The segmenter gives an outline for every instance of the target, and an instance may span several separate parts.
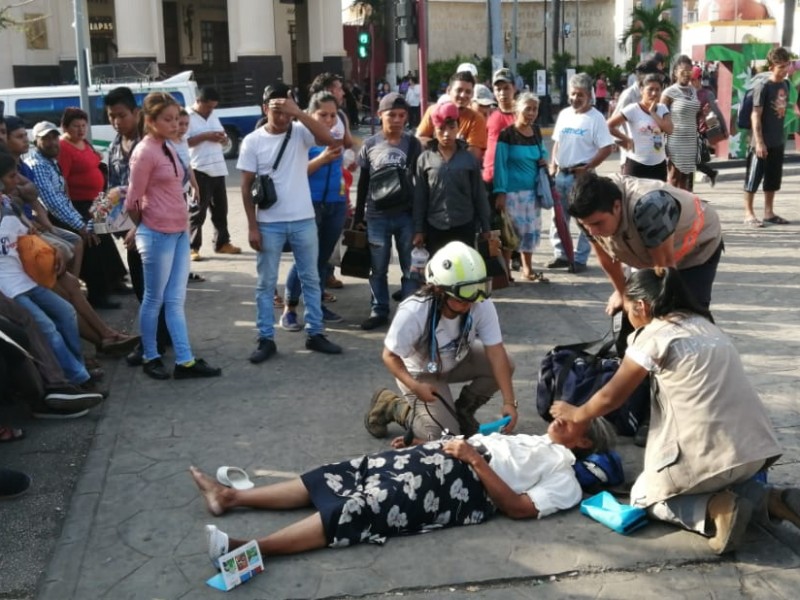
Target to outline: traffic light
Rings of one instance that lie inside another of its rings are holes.
[[[366,59],[369,57],[370,49],[370,33],[366,31],[363,31],[358,33],[357,55],[359,59]]]
[[[414,44],[418,43],[418,30],[416,9],[417,5],[416,0],[396,0],[395,7],[396,20],[395,24],[396,36],[398,40],[405,41],[409,44]]]

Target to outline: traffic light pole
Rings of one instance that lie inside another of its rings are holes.
[[[427,71],[428,48],[427,21],[427,0],[417,0],[418,47],[419,79],[421,102],[420,108],[421,114],[425,114],[428,105],[429,89]]]
[[[369,66],[370,88],[369,92],[370,96],[370,106],[374,106],[374,110],[370,111],[374,114],[370,115],[371,130],[371,134],[375,135],[375,115],[377,115],[377,89],[375,74],[375,61],[374,63],[375,47],[374,25],[371,21],[368,26],[370,36],[369,45],[370,43],[369,59],[368,57]]]

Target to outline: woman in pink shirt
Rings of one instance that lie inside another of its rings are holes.
[[[170,375],[163,363],[157,349],[157,331],[158,315],[163,304],[167,325],[175,353],[176,366],[173,374],[176,379],[220,376],[222,369],[210,367],[204,360],[194,357],[190,347],[184,309],[189,269],[188,211],[183,192],[185,170],[173,147],[166,142],[177,133],[180,106],[170,94],[155,92],[145,98],[142,106],[146,135],[136,146],[131,156],[129,184],[125,201],[125,208],[137,223],[136,244],[143,262],[144,294],[140,309],[140,322],[143,350],[143,371],[153,379],[168,379]]]

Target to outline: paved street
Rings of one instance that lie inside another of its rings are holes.
[[[346,320],[329,328],[330,338],[346,348],[340,357],[306,352],[303,334],[277,330],[278,357],[257,367],[245,360],[254,346],[255,256],[249,249],[239,256],[219,257],[204,248],[207,260],[192,266],[208,280],[189,287],[187,311],[194,352],[225,371],[221,379],[156,382],[121,361],[104,361],[112,394],[101,410],[75,423],[20,421],[29,437],[18,444],[0,444],[0,464],[30,471],[35,482],[28,496],[0,504],[0,598],[56,600],[199,599],[222,597],[203,582],[214,573],[207,559],[203,525],[212,522],[237,537],[263,535],[310,513],[236,511],[215,519],[207,513],[186,470],[190,464],[212,473],[222,464],[245,467],[257,484],[282,480],[326,462],[386,448],[363,429],[362,415],[374,388],[392,384],[379,358],[384,331],[364,332],[357,326],[370,312],[367,281],[347,278],[332,308]],[[500,516],[483,525],[391,540],[383,547],[365,546],[266,560],[266,572],[232,593],[239,599],[372,597],[521,599],[526,598],[796,598],[800,579],[800,531],[787,525],[749,531],[745,547],[729,558],[713,556],[703,538],[660,523],[624,538],[573,510],[538,521],[514,521]],[[775,485],[800,485],[800,308],[800,208],[800,174],[786,177],[775,211],[797,224],[751,231],[742,224],[740,180],[698,185],[696,190],[721,213],[726,245],[711,306],[718,324],[735,340],[747,370],[766,404],[786,453],[768,475]],[[599,338],[610,325],[602,310],[611,289],[593,258],[587,274],[551,273],[551,284],[521,283],[494,295],[508,348],[517,366],[514,381],[521,407],[520,433],[544,433],[545,425],[535,413],[533,394],[539,361],[552,345]],[[235,177],[229,178],[233,243],[246,247],[246,229]],[[620,445],[629,478],[635,477],[643,452],[624,439]],[[136,301],[127,297],[125,311],[103,313],[114,323],[132,325]],[[480,411],[481,420],[493,420],[500,412],[496,400]],[[550,258],[546,239],[533,257],[539,266]],[[400,281],[396,265],[390,274],[394,285]]]

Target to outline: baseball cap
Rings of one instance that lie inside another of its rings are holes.
[[[9,134],[19,129],[24,129],[26,128],[23,120],[16,116],[11,115],[5,117],[6,129]]]
[[[692,72],[691,79],[694,80],[698,80],[702,78],[702,70],[699,66],[695,66],[692,68]]]
[[[513,74],[510,69],[506,68],[501,68],[496,71],[493,76],[492,81],[493,84],[500,81],[514,84],[515,80]]]
[[[43,121],[36,124],[33,128],[33,134],[34,138],[38,138],[43,137],[54,131],[58,132],[59,130],[57,126],[51,122]]]
[[[496,103],[495,97],[490,89],[486,86],[482,84],[476,84],[474,90],[473,101],[474,101],[483,106],[490,106]]]
[[[405,99],[400,93],[393,92],[384,96],[379,103],[378,112],[380,113],[395,109],[401,109],[408,110],[408,105]]]
[[[457,73],[464,72],[470,72],[474,77],[478,77],[478,70],[476,66],[472,63],[461,63],[456,70]]]
[[[440,127],[446,123],[449,120],[457,121],[459,117],[459,111],[457,106],[453,102],[447,101],[436,105],[431,115],[431,119],[433,123],[434,127]]]
[[[268,85],[264,88],[263,97],[263,102],[267,103],[269,100],[283,98],[291,98],[292,96],[291,87],[284,83],[280,82],[279,83]]]

